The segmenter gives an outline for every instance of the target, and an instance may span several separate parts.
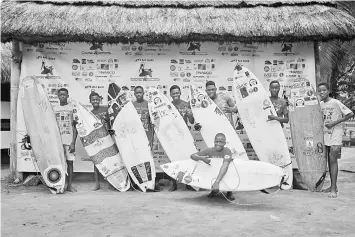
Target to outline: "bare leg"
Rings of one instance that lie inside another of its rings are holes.
[[[93,191],[99,190],[100,189],[99,178],[99,172],[97,168],[96,167],[95,165],[94,167],[94,171],[95,187],[94,186]]]
[[[329,170],[331,180],[331,184],[332,182],[332,168],[330,160],[330,150],[327,146],[326,153],[327,151],[327,162]],[[331,192],[332,185],[331,186],[321,191],[327,193]],[[338,191],[337,187],[336,189],[336,193]],[[338,170],[337,171],[338,173]]]
[[[337,157],[335,157],[331,155],[330,157],[329,155],[330,170],[330,178],[331,180],[330,193],[328,196],[328,197],[333,198],[337,198],[337,185],[338,167],[338,161]]]
[[[173,182],[171,189],[170,187],[169,191],[172,192],[177,190],[177,181],[173,179],[172,178],[172,184]]]
[[[68,175],[68,185],[66,190],[70,192],[76,192],[77,190],[73,187],[72,187],[73,171],[73,161],[69,161],[68,159],[67,163],[68,167],[67,169]]]

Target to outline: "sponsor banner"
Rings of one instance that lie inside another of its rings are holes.
[[[107,92],[109,83],[114,82],[128,92],[133,99],[133,88],[139,85],[145,88],[153,86],[162,91],[164,95],[171,99],[169,90],[172,85],[180,85],[183,100],[189,101],[189,85],[193,84],[204,90],[206,81],[211,80],[215,81],[219,93],[226,93],[233,96],[232,87],[232,79],[235,65],[240,64],[250,69],[259,79],[266,89],[272,80],[278,80],[281,85],[280,97],[291,95],[290,89],[293,79],[305,77],[315,84],[315,71],[313,47],[313,43],[285,43],[263,44],[256,43],[192,42],[184,44],[121,44],[111,45],[99,43],[90,44],[84,43],[62,43],[41,43],[24,46],[21,77],[34,76],[45,86],[50,100],[53,105],[58,105],[57,90],[61,88],[67,88],[69,92],[69,99],[79,101],[90,109],[89,95],[93,90],[101,95],[101,106],[107,106]],[[87,155],[79,142],[77,142],[76,160],[74,168],[76,172],[93,172],[93,164],[87,160]],[[232,122],[239,135],[251,159],[257,159],[256,155],[239,118],[235,115]],[[18,153],[19,171],[30,172],[36,171],[29,150]],[[161,146],[156,137],[152,148],[157,169],[161,171],[159,165],[170,162]],[[194,131],[193,124],[188,125],[199,149],[204,149],[206,146],[199,132]],[[285,125],[285,135],[292,152],[292,145],[289,126]],[[18,137],[20,150],[24,136],[24,125],[19,124],[22,133]]]

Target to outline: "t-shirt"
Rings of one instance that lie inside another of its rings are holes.
[[[282,118],[289,113],[286,100],[285,100],[281,98],[273,99],[270,96],[270,99],[274,107],[277,114],[277,116]],[[283,123],[281,123],[281,126],[284,127]]]
[[[231,159],[232,157],[232,153],[230,149],[226,147],[221,151],[216,151],[214,147],[210,148],[207,148],[197,153],[198,156],[208,156],[210,158],[216,158]]]
[[[95,110],[94,108],[91,112],[101,121],[101,122],[105,127],[107,129],[111,128],[109,126],[110,121],[109,118],[108,108],[106,107],[104,107],[100,106],[99,108]]]
[[[325,125],[331,122],[334,122],[351,113],[352,111],[343,104],[338,100],[337,99],[329,98],[331,99],[327,102],[321,101],[320,104],[322,110],[324,122],[324,142],[326,146],[338,145],[342,145],[342,140],[343,130],[342,123],[338,124],[330,129],[326,128]]]
[[[220,109],[224,112],[224,107],[233,107],[235,106],[235,102],[233,100],[229,95],[222,93],[218,93],[214,99],[215,100],[213,100]],[[232,114],[230,113],[226,113],[227,118],[232,122]]]
[[[69,103],[63,106],[59,105],[54,106],[53,108],[58,125],[60,132],[63,144],[64,145],[69,145],[72,143],[73,137],[73,104]]]
[[[190,104],[189,103],[182,100],[181,100],[180,104],[177,105],[173,104],[179,112],[183,118],[186,124],[188,123],[188,116],[191,112],[192,113]]]
[[[137,111],[138,115],[139,115],[143,126],[146,132],[147,136],[149,140],[150,141],[152,134],[151,123],[149,113],[148,105],[148,101],[144,100],[141,102],[134,101],[133,104]]]

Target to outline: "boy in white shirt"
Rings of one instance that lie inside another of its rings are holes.
[[[341,158],[341,154],[342,140],[343,130],[342,123],[347,120],[354,116],[353,112],[338,100],[333,98],[329,97],[329,85],[325,83],[320,83],[318,86],[318,92],[321,99],[320,105],[322,110],[324,122],[324,141],[326,149],[328,160],[328,165],[330,173],[331,186],[322,192],[331,192],[328,196],[330,198],[337,198],[337,193],[338,191],[337,186],[338,166],[338,162],[337,160]]]
[[[73,163],[75,159],[75,144],[77,136],[77,131],[75,126],[73,122],[73,105],[67,101],[69,96],[68,90],[65,88],[60,88],[57,93],[60,103],[58,106],[54,106],[53,108],[59,128],[61,134],[64,150],[64,154],[66,158],[68,167],[67,171],[68,173],[68,180],[67,191],[72,192],[76,192],[76,188],[72,187],[73,169]]]

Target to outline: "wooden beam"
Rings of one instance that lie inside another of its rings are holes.
[[[22,57],[22,53],[20,49],[20,45],[19,41],[15,40],[12,43],[12,51],[11,74],[11,82],[10,80],[11,88],[11,99],[10,97],[11,105],[11,113],[10,117],[11,133],[12,142],[10,148],[11,146],[10,163],[10,173],[9,182],[12,182],[16,180],[22,181],[23,179],[22,173],[17,172],[17,141],[16,137],[17,127],[17,104],[19,87],[20,79],[21,67]]]
[[[315,41],[314,44],[314,50],[315,66],[316,84],[317,85],[313,85],[316,87],[319,83],[323,82],[330,83],[321,78],[320,61],[320,51],[319,49],[320,45],[318,41]]]

